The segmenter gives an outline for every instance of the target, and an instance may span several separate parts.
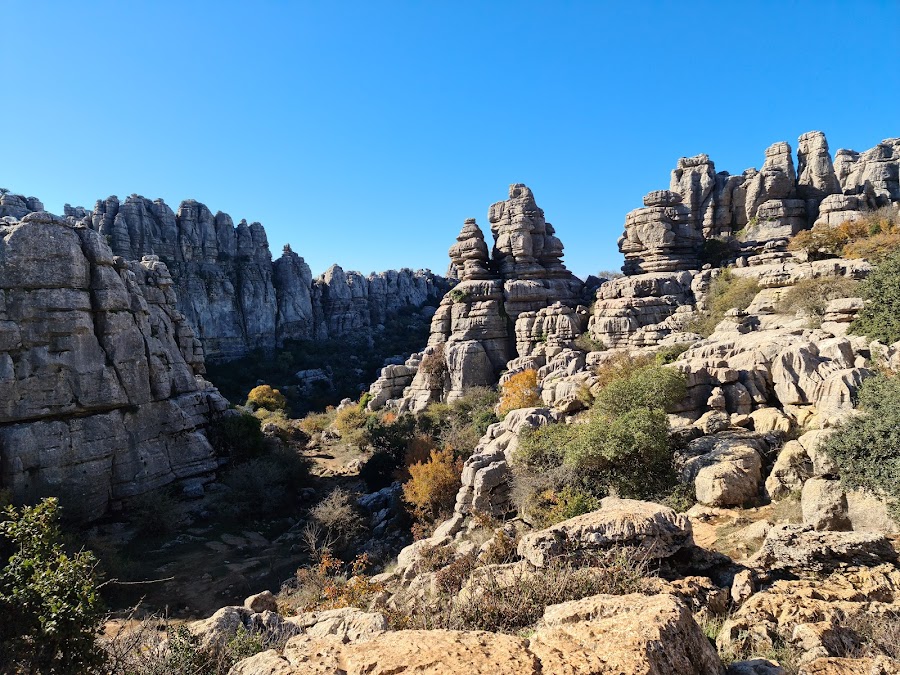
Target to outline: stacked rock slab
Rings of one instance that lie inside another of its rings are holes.
[[[434,400],[456,400],[473,386],[493,386],[500,372],[514,355],[518,337],[528,340],[517,332],[517,318],[524,316],[534,325],[539,311],[558,303],[557,320],[542,316],[539,322],[560,329],[560,335],[583,319],[568,315],[579,303],[584,284],[568,271],[562,263],[563,246],[538,206],[530,189],[520,183],[509,188],[509,199],[492,205],[488,212],[494,241],[490,255],[484,234],[474,219],[467,219],[449,252],[451,273],[460,281],[443,299],[432,320],[429,346],[411,384],[398,404],[401,409],[418,411]]]
[[[98,202],[91,216],[92,227],[107,236],[114,253],[133,260],[145,255],[156,255],[167,264],[179,288],[179,308],[193,325],[204,345],[208,359],[225,360],[240,357],[257,348],[270,350],[290,339],[320,339],[368,335],[404,307],[419,307],[437,300],[448,288],[444,280],[428,271],[399,270],[364,276],[356,272],[346,272],[336,265],[315,280],[306,262],[286,245],[281,258],[273,262],[264,228],[258,223],[240,222],[236,227],[227,213],[213,213],[204,205],[193,200],[184,201],[175,213],[161,200],[151,201],[133,194],[122,203],[115,196]]]
[[[203,352],[186,318],[177,310],[173,281],[165,264],[153,256],[134,263],[113,255],[102,234],[43,212],[26,214],[20,222],[10,217],[0,220],[0,483],[18,501],[30,501],[49,494],[60,495],[72,513],[88,518],[101,516],[111,501],[131,497],[174,481],[211,474],[218,464],[203,430],[212,414],[226,409],[227,403],[202,376]]]
[[[694,304],[700,304],[712,274],[700,271],[703,251],[712,243],[740,267],[767,265],[795,266],[796,262],[787,250],[788,239],[809,226],[834,226],[878,208],[899,203],[900,139],[888,139],[866,152],[839,150],[833,163],[825,135],[817,130],[799,136],[796,171],[790,144],[778,142],[767,148],[762,170],[748,169],[738,176],[716,171],[713,162],[705,154],[679,159],[670,179],[670,189],[651,192],[644,199],[644,207],[628,213],[618,247],[625,257],[623,268],[626,278],[604,283],[598,291],[589,329],[593,338],[609,347],[636,348],[655,345],[672,333],[683,330]]]

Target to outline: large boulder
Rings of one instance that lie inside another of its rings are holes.
[[[683,548],[693,546],[691,524],[687,518],[664,506],[647,502],[609,497],[601,499],[601,509],[563,521],[545,529],[525,535],[519,542],[517,553],[537,567],[544,567],[556,556],[577,556],[600,552],[615,547],[635,548],[648,559],[664,559],[674,555]]]

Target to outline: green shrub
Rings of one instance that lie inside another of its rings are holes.
[[[701,264],[709,264],[713,267],[722,267],[733,255],[733,251],[728,241],[712,238],[704,240],[703,247],[700,256],[700,260]]]
[[[687,390],[685,376],[676,369],[653,365],[648,365],[639,368],[628,374],[607,384],[599,393],[596,405],[603,413],[614,416],[637,410],[655,408],[666,410],[683,400]]]
[[[234,462],[238,463],[264,454],[266,448],[264,435],[261,430],[261,421],[251,414],[227,414],[212,422],[206,432],[213,447],[219,455],[228,457]]]
[[[84,550],[70,554],[62,546],[57,499],[49,498],[32,507],[6,507],[0,525],[0,549],[6,562],[0,570],[0,662],[3,672],[68,673],[85,672],[103,662],[103,655],[95,641],[102,619],[101,604],[95,577],[96,558]]]
[[[176,499],[167,489],[159,489],[138,496],[128,501],[127,510],[129,518],[140,534],[154,536],[165,534],[172,531],[177,523],[177,514],[178,504]]]
[[[661,348],[657,351],[654,357],[654,363],[659,366],[671,364],[675,361],[692,346],[692,343],[684,342],[672,345],[668,345]]]
[[[861,285],[861,291],[866,303],[851,327],[851,332],[879,340],[888,345],[900,340],[900,251],[884,258]]]
[[[895,517],[900,518],[900,417],[900,377],[878,375],[865,381],[858,392],[858,404],[863,414],[851,418],[839,426],[836,432],[826,439],[823,449],[837,463],[842,481],[850,488],[863,488],[887,498]]]
[[[292,509],[295,505],[298,490],[309,484],[309,460],[290,448],[282,448],[244,462],[230,466],[222,475],[222,483],[232,489],[223,497],[225,508],[236,515],[254,517],[271,515]]]
[[[454,452],[456,456],[464,459],[471,455],[480,440],[490,425],[499,421],[494,409],[499,399],[499,394],[495,390],[484,387],[473,387],[467,391],[465,395],[449,404],[439,403],[431,403],[423,413],[418,416],[418,424],[421,431],[437,438],[441,446],[449,446]]]
[[[759,289],[755,279],[747,277],[737,277],[731,271],[726,269],[712,280],[707,297],[707,309],[696,316],[688,326],[688,330],[707,337],[713,333],[716,327],[724,318],[726,312],[732,309],[744,310],[751,304]]]
[[[826,277],[815,279],[804,279],[788,289],[781,298],[778,305],[778,312],[793,314],[799,310],[810,317],[814,327],[820,326],[825,313],[825,309],[829,301],[841,298],[854,297],[859,293],[859,282],[843,277]]]
[[[580,350],[586,352],[605,351],[606,347],[605,343],[592,337],[587,331],[578,336],[574,341],[574,345]]]
[[[612,492],[622,497],[646,499],[664,494],[673,486],[672,453],[666,409],[681,401],[687,391],[684,375],[674,369],[653,365],[645,365],[631,370],[624,370],[620,377],[611,379],[602,389],[593,407],[582,422],[568,425],[553,424],[522,435],[514,461],[514,469],[520,476],[528,476],[535,489],[558,491],[567,475],[557,471],[557,467],[566,467],[596,497]],[[541,502],[527,495],[518,498],[519,504]]]

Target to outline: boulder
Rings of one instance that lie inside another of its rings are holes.
[[[815,531],[811,525],[775,525],[769,531],[760,550],[749,562],[749,566],[770,572],[783,572],[800,575],[805,574],[820,574],[846,567],[872,566],[897,560],[897,554],[886,537],[878,533]]]
[[[840,481],[834,480],[812,478],[806,481],[802,488],[801,505],[804,524],[810,525],[817,530],[848,530],[852,528],[848,515],[848,502]]]
[[[671,509],[657,504],[626,499],[608,497],[603,499],[599,510],[569,519],[545,529],[525,535],[519,542],[518,554],[537,567],[545,567],[554,557],[584,555],[617,547],[635,548],[648,559],[662,559],[670,557],[683,548],[692,546],[693,542],[690,522],[685,516],[677,514]]]

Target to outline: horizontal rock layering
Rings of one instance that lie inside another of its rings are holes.
[[[398,403],[398,408],[419,411],[433,401],[457,399],[473,386],[493,386],[518,347],[520,357],[530,353],[536,340],[534,330],[545,330],[556,339],[572,341],[583,329],[587,310],[575,311],[582,301],[584,283],[569,272],[562,263],[563,247],[552,225],[547,222],[530,189],[522,184],[512,184],[509,189],[509,199],[492,205],[488,216],[494,243],[490,252],[483,232],[473,217],[466,220],[455,244],[450,249],[450,275],[459,282],[443,299],[432,321],[428,348],[407,364],[403,380],[398,380],[396,369],[386,369],[372,388],[371,408],[380,407],[389,401],[386,392],[396,393],[400,386],[407,385]]]
[[[87,519],[101,515],[112,500],[127,498],[177,480],[210,475],[218,464],[204,431],[211,415],[226,409],[227,403],[203,377],[203,350],[187,320],[177,309],[173,281],[165,264],[153,255],[133,263],[114,255],[103,236],[83,224],[34,211],[18,221],[12,215],[0,219],[0,483],[18,501],[29,501],[47,494],[58,495]]]
[[[334,265],[315,280],[307,263],[286,245],[280,258],[273,262],[265,230],[259,223],[235,222],[223,212],[212,213],[203,203],[186,199],[175,212],[160,199],[153,201],[133,194],[122,202],[115,196],[97,202],[93,211],[66,206],[66,217],[81,220],[104,236],[115,254],[136,261],[147,255],[157,255],[168,267],[178,291],[178,307],[199,336],[209,360],[227,360],[243,356],[257,348],[272,349],[290,339],[321,339],[369,335],[399,310],[437,302],[449,286],[445,280],[427,270],[391,270],[366,276]],[[6,194],[0,197],[0,215],[21,216],[43,208],[38,199]]]

